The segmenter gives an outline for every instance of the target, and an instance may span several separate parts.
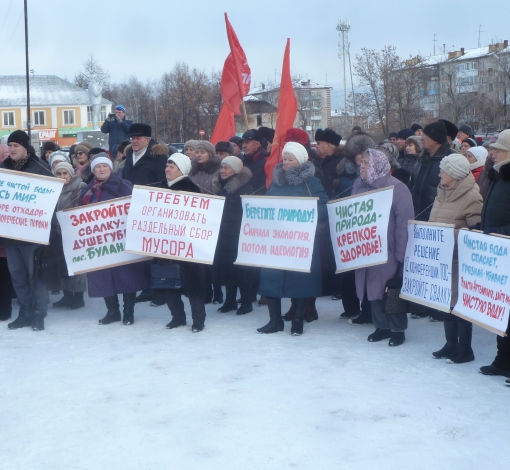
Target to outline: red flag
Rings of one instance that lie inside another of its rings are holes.
[[[293,127],[297,112],[297,101],[294,94],[292,81],[290,71],[290,39],[288,39],[285,50],[282,71],[281,81],[278,100],[277,117],[273,142],[270,156],[267,161],[265,166],[266,180],[266,186],[268,189],[273,177],[273,169],[281,160],[282,151],[285,144],[285,135],[287,130]]]
[[[210,141],[214,146],[220,141],[228,141],[231,137],[235,135],[235,129],[234,114],[226,104],[224,101],[217,121],[212,135]]]
[[[242,99],[250,90],[251,80],[251,71],[247,61],[246,56],[240,44],[236,34],[231,25],[228,19],[227,13],[225,13],[226,29],[231,52],[225,61],[221,79],[221,92],[223,100],[227,105],[235,114],[240,115],[240,107]]]

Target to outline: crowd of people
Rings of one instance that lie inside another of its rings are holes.
[[[2,156],[1,168],[64,179],[64,185],[56,211],[131,195],[133,185],[153,186],[172,190],[224,196],[225,203],[213,265],[158,259],[109,268],[74,276],[68,275],[62,248],[62,234],[56,220],[52,223],[49,247],[7,238],[1,240],[0,275],[3,288],[0,303],[0,321],[11,318],[11,299],[17,297],[19,316],[8,325],[9,329],[29,327],[36,331],[43,330],[48,307],[48,291],[63,291],[63,297],[52,305],[57,308],[79,309],[85,307],[84,292],[88,289],[88,297],[104,297],[106,313],[98,324],[105,325],[119,321],[132,326],[136,302],[150,301],[153,306],[167,304],[173,319],[166,325],[170,330],[187,324],[182,294],[190,300],[193,333],[204,329],[207,303],[217,304],[219,313],[235,312],[239,315],[251,313],[253,302],[268,306],[269,322],[258,329],[259,333],[268,334],[285,330],[285,321],[291,322],[291,335],[300,337],[305,323],[317,320],[316,298],[327,295],[343,304],[341,317],[353,325],[374,324],[375,330],[367,338],[370,343],[387,339],[390,347],[404,344],[409,316],[443,322],[446,341],[432,356],[456,364],[473,361],[475,357],[471,346],[472,324],[456,315],[409,303],[407,313],[387,314],[381,306],[385,289],[389,282],[402,276],[409,220],[454,224],[456,235],[461,228],[476,229],[489,233],[510,236],[510,129],[494,135],[485,147],[477,141],[470,126],[455,124],[443,119],[422,126],[415,124],[390,135],[378,144],[371,135],[355,126],[346,141],[330,128],[316,130],[314,148],[307,132],[296,127],[287,131],[281,159],[272,172],[272,180],[266,189],[266,166],[274,137],[274,129],[262,127],[214,144],[204,140],[188,140],[182,153],[153,139],[150,125],[127,121],[124,107],[119,104],[101,128],[109,136],[109,149],[94,148],[85,141],[71,146],[69,155],[46,143],[37,157],[24,131],[14,131],[8,138],[8,154]],[[241,195],[300,197],[317,197],[318,220],[310,273],[235,265],[243,212]],[[394,190],[388,226],[388,259],[386,263],[336,274],[326,207],[328,201],[391,186]],[[497,336],[497,356],[491,365],[480,367],[482,374],[510,377],[510,338]],[[182,287],[160,289],[151,285],[151,270],[170,266],[185,280]],[[457,301],[458,264],[456,250],[452,270],[452,309]],[[282,314],[281,298],[291,298],[290,310]],[[123,301],[122,313],[119,302],[120,293]]]

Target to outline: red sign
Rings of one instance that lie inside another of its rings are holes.
[[[54,140],[58,137],[57,133],[58,129],[41,129],[37,132],[39,132],[39,140],[42,141]]]
[[[205,131],[204,130],[200,130],[199,133],[199,135],[204,136],[205,135]]]

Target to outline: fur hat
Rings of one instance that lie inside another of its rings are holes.
[[[463,132],[467,134],[468,135],[473,135],[473,131],[472,127],[467,124],[461,124],[458,128],[458,132]]]
[[[233,156],[226,156],[221,162],[222,166],[224,164],[230,167],[236,174],[240,173],[243,168],[243,163],[241,159],[237,157]]]
[[[49,158],[49,162],[50,168],[54,162],[57,161],[70,163],[70,160],[68,156],[64,153],[60,151],[56,151],[51,154]]]
[[[216,155],[216,151],[214,146],[211,142],[204,140],[200,140],[196,145],[195,150],[202,149],[206,150],[209,154],[211,159],[212,158]]]
[[[17,143],[24,147],[25,149],[29,150],[29,139],[27,133],[21,130],[16,130],[10,134],[8,138],[7,143]]]
[[[441,160],[439,167],[441,171],[447,174],[453,178],[458,181],[466,177],[470,172],[470,165],[468,161],[462,154],[457,153],[453,153],[446,156]]]
[[[151,137],[152,131],[151,126],[147,124],[143,123],[132,123],[129,129],[129,135],[130,137],[139,136]]]
[[[258,128],[260,135],[266,139],[268,143],[272,143],[274,139],[275,131],[274,129],[268,127],[262,126]]]
[[[71,164],[65,161],[60,161],[55,167],[52,171],[55,176],[58,169],[65,169],[71,175],[71,179],[75,175],[75,171]]]
[[[80,145],[84,146],[89,150],[90,150],[95,147],[90,143],[85,141],[77,144]]]
[[[417,132],[415,131],[419,130],[424,128],[420,125],[416,123],[414,124],[409,128],[414,132]]]
[[[362,153],[369,148],[375,148],[376,144],[374,140],[366,133],[362,132],[360,132],[351,135],[347,140],[344,151],[346,156],[352,161],[357,155]]]
[[[425,126],[423,130],[424,134],[439,144],[443,144],[447,142],[447,129],[445,124],[442,119],[437,121],[429,124]]]
[[[183,175],[187,176],[189,173],[191,169],[191,162],[188,156],[185,155],[181,153],[173,153],[167,160],[167,162],[173,162],[179,169]]]
[[[296,142],[289,142],[285,144],[283,149],[282,154],[288,153],[294,156],[299,163],[301,165],[308,160],[308,152],[304,146]]]
[[[333,130],[329,128],[323,129],[318,129],[315,134],[315,141],[322,141],[327,142],[335,146],[339,146],[342,139],[342,136],[338,134]]]
[[[309,143],[309,138],[308,133],[301,129],[297,128],[291,128],[286,131],[285,138],[285,142],[296,142],[304,146],[308,145]]]
[[[412,142],[417,147],[418,151],[418,153],[420,153],[422,149],[422,142],[420,137],[414,135],[409,137],[406,140],[406,144],[407,146],[408,142]]]
[[[490,144],[490,148],[498,149],[503,150],[510,151],[510,128],[499,133],[498,137],[496,142]]]
[[[397,146],[389,142],[385,142],[376,146],[375,149],[380,151],[384,153],[387,157],[390,164],[392,170],[398,169],[402,166],[398,163],[399,152]]]
[[[49,151],[55,152],[59,150],[59,147],[55,142],[51,141],[47,141],[43,143],[41,149],[41,156],[43,159],[45,154],[48,150]]]
[[[104,152],[103,152],[93,156],[95,157],[91,160],[90,167],[92,172],[97,164],[107,164],[113,171],[113,165],[111,160],[108,155]]]
[[[409,137],[413,135],[414,135],[414,131],[408,128],[405,128],[398,131],[396,138],[399,139],[405,140]]]
[[[234,148],[232,143],[228,141],[218,141],[215,146],[215,150],[218,152],[227,152],[229,155],[233,155],[234,151]]]
[[[74,153],[76,154],[79,152],[86,152],[84,153],[88,156],[90,149],[86,146],[82,144],[79,144],[75,146]]]
[[[486,158],[487,158],[488,154],[487,150],[484,147],[480,146],[470,148],[467,152],[467,153],[471,153],[476,159],[477,161],[481,161],[485,162]]]
[[[184,146],[184,150],[188,147],[190,147],[194,149],[196,148],[196,144],[200,141],[196,140],[189,140],[185,142]]]
[[[458,133],[458,129],[456,125],[453,123],[445,119],[440,119],[437,121],[443,122],[446,128],[448,138],[449,137],[450,137],[452,141],[456,138]]]

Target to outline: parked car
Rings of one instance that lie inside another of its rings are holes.
[[[184,143],[171,143],[167,145],[174,147],[178,150],[178,152],[183,153],[184,149]]]

